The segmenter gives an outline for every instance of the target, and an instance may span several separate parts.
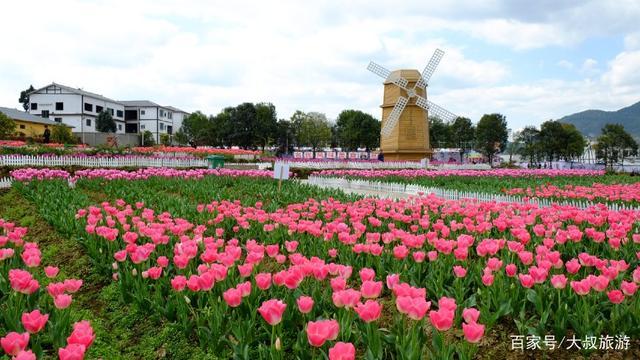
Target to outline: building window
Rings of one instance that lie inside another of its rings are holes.
[[[19,128],[21,129],[25,129],[26,127],[26,126],[21,124],[20,126],[19,124]]]
[[[49,110],[42,110],[41,115],[41,117],[45,118],[49,118]]]
[[[86,119],[86,125],[87,127],[91,127],[92,126],[92,122],[91,119]]]
[[[145,125],[141,125],[140,127],[142,131],[143,130],[145,129]]]
[[[160,130],[164,130],[165,126],[165,124],[161,123],[160,124]]]
[[[31,103],[31,110],[37,110],[38,108],[38,104],[36,103]]]
[[[58,117],[57,117],[53,119],[56,120],[54,121],[60,123],[62,122],[62,118]]]
[[[117,110],[117,117],[122,118],[123,116],[124,115],[122,110]]]
[[[145,110],[142,110],[140,111],[141,115],[145,115]]]
[[[64,106],[63,102],[56,102],[55,107],[56,111],[62,111],[64,110]]]
[[[111,116],[112,115],[113,117],[114,113],[114,109],[110,108],[107,108],[107,109]]]
[[[118,131],[122,131],[122,125],[120,124],[118,124]]]
[[[89,112],[93,112],[93,104],[88,103],[84,103],[84,110]]]
[[[97,106],[96,104],[96,113],[101,113],[103,111],[103,107],[101,106]]]
[[[172,112],[168,112],[168,118],[171,119],[172,119],[173,112],[172,114]]]

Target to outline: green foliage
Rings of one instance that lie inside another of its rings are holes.
[[[142,144],[145,146],[152,146],[156,145],[154,137],[152,133],[148,130],[146,130],[142,135]]]
[[[21,91],[20,96],[18,101],[22,104],[24,111],[28,111],[29,109],[29,93],[35,90],[35,89],[31,84],[28,89]]]
[[[169,134],[160,134],[160,142],[162,145],[169,146],[171,143],[171,138]]]
[[[16,124],[14,120],[10,118],[3,113],[0,112],[0,139],[4,139],[14,134],[16,128]]]
[[[380,143],[380,122],[372,116],[361,111],[357,110],[344,110],[339,114],[335,128],[336,136],[340,146],[349,150],[354,150],[358,148],[364,148],[369,149],[378,147]]]
[[[606,166],[609,166],[616,162],[624,162],[624,158],[633,155],[637,155],[638,151],[638,144],[633,138],[625,129],[623,125],[617,124],[607,124],[602,129],[602,133],[597,139],[597,143],[595,147],[597,157],[604,160]]]
[[[96,130],[100,132],[107,133],[115,133],[117,128],[116,123],[111,114],[107,111],[103,111],[99,113],[96,119]]]
[[[256,145],[260,146],[263,150],[277,137],[278,129],[277,113],[274,105],[270,103],[259,103],[255,105],[256,115],[255,133],[256,137]]]
[[[492,164],[494,155],[499,152],[504,151],[507,143],[508,135],[506,119],[504,115],[496,113],[492,114],[485,114],[478,123],[476,131],[476,140],[478,150],[486,156]]]
[[[298,135],[298,141],[300,145],[311,147],[314,152],[319,148],[327,145],[331,138],[331,127],[324,114],[315,112],[305,113],[303,119],[301,120]]]
[[[208,142],[209,136],[212,126],[210,119],[206,115],[199,111],[196,111],[185,118],[180,129],[176,134],[176,141],[193,146],[210,145]]]
[[[542,152],[542,147],[540,141],[540,131],[534,126],[527,126],[522,130],[515,135],[515,141],[521,144],[517,152],[524,158],[529,160],[527,161],[531,164],[537,163],[540,159],[540,155]]]
[[[51,133],[51,141],[55,143],[66,144],[75,144],[76,140],[71,131],[69,127],[61,124],[56,125],[52,126]]]
[[[451,141],[451,137],[449,124],[448,124],[441,119],[437,117],[429,117],[429,134],[430,144],[432,148],[444,148],[448,147]]]

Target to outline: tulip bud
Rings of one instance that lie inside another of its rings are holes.
[[[132,275],[135,276],[137,276],[137,269],[134,268],[132,271]]]
[[[112,263],[112,268],[113,270],[117,270],[118,268],[118,264],[115,262]]]
[[[191,302],[190,298],[186,296],[184,296],[185,302],[188,304],[192,303]]]
[[[275,342],[275,346],[276,350],[280,351],[281,349],[281,341],[279,337],[278,336]]]

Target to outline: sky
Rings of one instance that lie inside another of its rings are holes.
[[[334,120],[343,109],[359,109],[381,118],[382,80],[365,69],[371,60],[390,69],[423,69],[437,47],[446,53],[429,84],[429,99],[460,116],[466,116],[477,122],[484,113],[504,113],[510,128],[517,129],[588,109],[616,110],[640,101],[640,0],[595,1],[573,0],[483,0],[394,1],[358,0],[315,1],[108,0],[32,0],[28,2],[8,0],[2,3],[0,67],[0,106],[19,107],[18,93],[31,84],[37,88],[54,82],[98,93],[117,100],[149,100],[187,110],[216,114],[224,108],[244,102],[273,102],[280,118],[289,118],[296,110],[321,112]]]

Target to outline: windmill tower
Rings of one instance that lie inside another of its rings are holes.
[[[426,92],[429,80],[444,54],[443,50],[437,49],[421,74],[418,70],[409,69],[397,70],[392,72],[373,62],[368,65],[367,69],[384,79],[384,92],[382,110],[381,143],[380,147],[384,154],[386,160],[418,160],[431,156],[431,149],[429,141],[429,123],[428,116],[437,117],[445,121],[452,121],[456,119],[456,115],[437,105],[428,100]]]

